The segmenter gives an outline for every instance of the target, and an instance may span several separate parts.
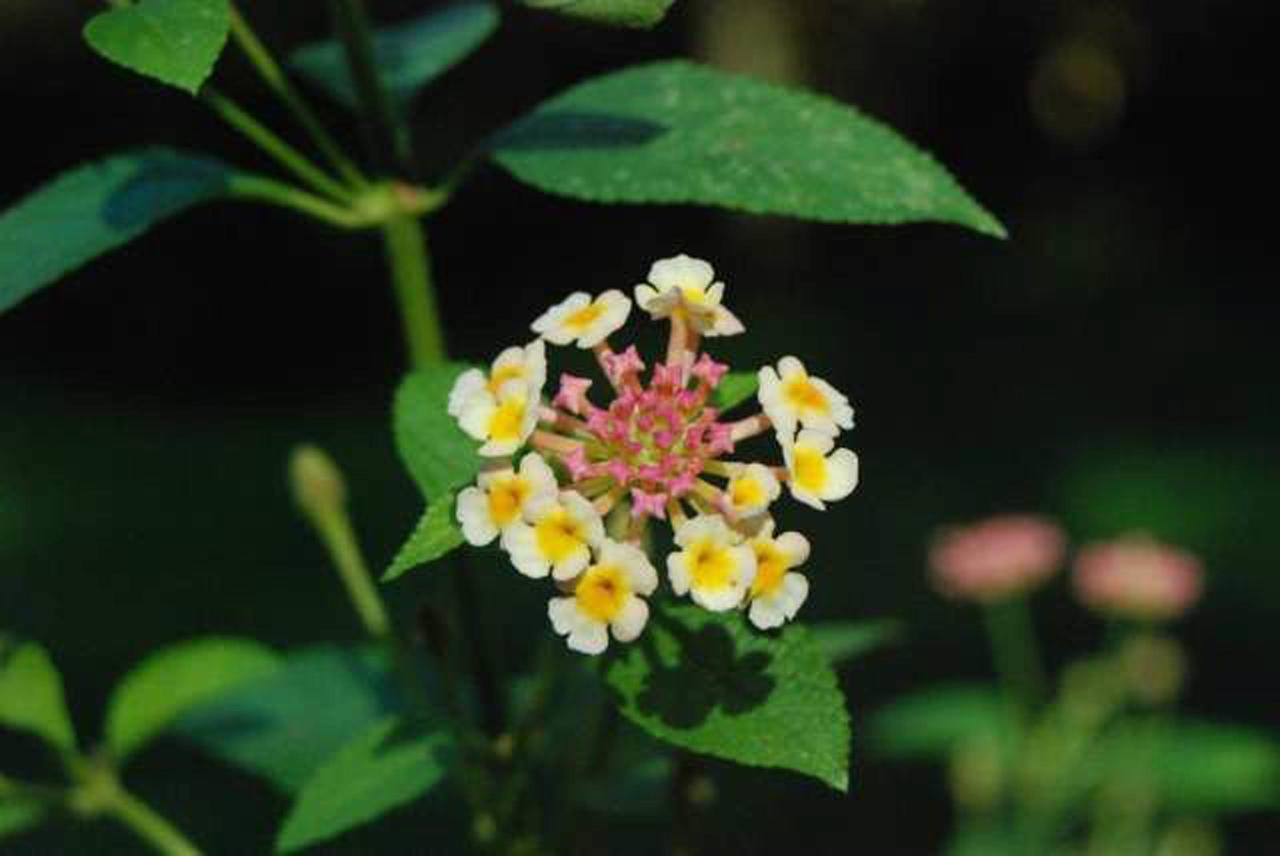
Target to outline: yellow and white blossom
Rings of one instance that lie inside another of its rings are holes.
[[[846,448],[834,449],[834,437],[819,431],[804,428],[793,441],[784,435],[779,436],[789,477],[788,482],[793,498],[820,510],[825,510],[825,502],[844,499],[856,488],[859,476],[857,455]]]
[[[513,455],[531,436],[537,425],[540,400],[525,381],[513,378],[501,386],[496,395],[478,394],[467,400],[458,416],[459,425],[467,434],[483,442],[477,453],[487,457],[503,457]]]
[[[720,515],[702,515],[688,520],[675,531],[675,543],[684,549],[667,557],[668,574],[673,591],[678,595],[690,594],[695,603],[711,611],[725,611],[739,606],[756,573],[756,558],[751,548],[743,543],[743,536],[731,529]]]
[[[779,433],[794,434],[797,424],[834,436],[842,429],[851,429],[853,425],[853,410],[847,398],[824,380],[809,375],[801,361],[793,356],[784,356],[777,364],[777,370],[768,365],[758,371],[759,386],[757,396],[766,414]]]
[[[545,344],[540,338],[523,347],[515,346],[506,349],[494,360],[488,373],[478,368],[469,369],[458,376],[450,393],[448,404],[448,413],[455,418],[459,417],[469,401],[478,394],[496,397],[500,389],[513,380],[522,380],[530,387],[530,397],[535,400],[539,399],[546,380]]]
[[[714,282],[714,271],[710,264],[703,260],[681,254],[674,257],[657,261],[651,267],[648,277],[649,283],[637,285],[634,291],[636,302],[655,319],[681,313],[696,331],[705,336],[734,335],[746,330],[738,318],[721,304],[724,290],[724,282]]]
[[[647,622],[649,611],[643,598],[651,595],[658,586],[657,573],[641,550],[632,545],[605,540],[599,548],[597,560],[575,581],[571,596],[554,598],[549,602],[548,613],[555,632],[566,637],[569,649],[592,655],[601,653],[607,648],[609,631],[618,642],[631,642],[639,636]]]
[[[483,546],[492,542],[501,533],[522,520],[526,510],[548,499],[554,499],[558,490],[556,476],[544,459],[536,453],[529,453],[522,459],[518,473],[510,468],[481,473],[477,485],[466,488],[458,494],[456,504],[456,517],[466,539],[472,545]]]
[[[730,479],[724,493],[725,509],[736,519],[752,517],[765,511],[773,501],[777,500],[781,490],[779,482],[770,468],[762,464],[752,463],[744,468]]]
[[[569,580],[581,573],[590,563],[591,549],[603,543],[605,534],[601,516],[587,499],[575,491],[562,491],[558,495],[530,503],[521,522],[515,523],[503,531],[501,545],[509,554],[516,569],[527,577],[542,578],[550,574],[557,580]]]
[[[575,292],[563,301],[543,313],[532,325],[532,329],[546,340],[557,345],[566,345],[575,340],[580,348],[592,348],[625,324],[631,309],[631,301],[620,291],[613,289],[605,292],[594,298],[585,292]]]
[[[795,532],[786,532],[774,537],[774,522],[770,519],[748,543],[756,556],[757,572],[751,586],[748,618],[759,629],[775,628],[792,619],[807,598],[809,585],[805,576],[790,570],[803,564],[809,556],[811,546],[804,536]]]

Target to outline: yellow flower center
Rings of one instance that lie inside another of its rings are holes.
[[[744,477],[734,481],[730,488],[730,501],[736,509],[755,507],[766,503],[767,497],[763,487],[756,478]]]
[[[707,297],[705,290],[701,287],[697,286],[680,286],[680,293],[685,303],[695,306],[700,306],[706,303]]]
[[[723,590],[731,585],[734,577],[735,563],[729,549],[709,540],[693,544],[689,549],[688,562],[693,588],[705,591]]]
[[[510,397],[501,402],[491,417],[489,427],[489,434],[491,439],[497,441],[519,440],[523,426],[526,404],[523,397]]]
[[[777,591],[789,566],[786,556],[770,541],[758,540],[751,543],[757,559],[757,574],[753,581],[751,591],[752,596],[769,595]]]
[[[507,382],[514,379],[522,379],[524,375],[524,366],[518,363],[501,366],[495,369],[488,380],[488,389],[491,394],[496,395],[503,385]]]
[[[543,556],[551,563],[559,563],[570,556],[581,547],[585,541],[585,534],[581,523],[575,519],[563,508],[558,508],[552,511],[535,525],[535,534],[538,547]]]
[[[784,383],[784,396],[791,405],[799,410],[816,411],[826,415],[830,409],[830,405],[824,393],[804,375],[790,378]]]
[[[604,307],[597,302],[593,302],[569,315],[564,321],[565,326],[575,329],[582,330],[594,323],[604,313]]]
[[[576,587],[575,596],[579,610],[598,622],[610,622],[620,613],[631,591],[626,576],[619,568],[609,565],[594,565],[586,571]]]
[[[498,528],[502,528],[513,522],[519,515],[523,504],[531,492],[532,486],[524,478],[515,477],[494,483],[490,487],[488,498],[489,511],[492,521]]]
[[[794,452],[793,467],[795,481],[800,487],[810,493],[820,494],[827,482],[827,463],[823,455],[814,449],[797,445]]]

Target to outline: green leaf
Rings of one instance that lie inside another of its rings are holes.
[[[35,735],[60,750],[70,752],[76,751],[76,737],[65,702],[61,677],[45,649],[37,643],[30,642],[14,644],[0,636],[0,725]]]
[[[230,27],[230,13],[228,0],[140,0],[140,2],[103,12],[93,17],[84,28],[84,37],[94,50],[109,60],[139,74],[150,77],[195,95],[210,74],[226,43]]]
[[[1002,740],[1014,731],[1009,709],[999,694],[989,687],[974,685],[955,685],[927,689],[896,700],[876,714],[871,723],[871,744],[885,755],[910,758],[933,758],[948,755],[959,743],[988,739]]]
[[[1172,809],[1189,813],[1219,813],[1280,808],[1280,741],[1275,736],[1239,726],[1202,721],[1183,721],[1162,733],[1156,744],[1155,769],[1161,797]],[[1135,741],[1127,744],[1131,753],[1145,751],[1145,744]],[[1133,760],[1133,754],[1118,752],[1110,756],[1123,763],[1124,757]]]
[[[860,622],[840,621],[812,623],[806,625],[813,643],[833,666],[854,659],[879,648],[899,641],[903,634],[902,624],[893,619]]]
[[[480,470],[482,459],[477,453],[478,443],[464,433],[447,411],[448,397],[456,378],[469,367],[462,364],[450,363],[423,369],[408,376],[398,389],[393,406],[393,422],[397,447],[401,458],[429,502],[435,501],[447,496],[455,489],[474,479]]]
[[[118,761],[123,761],[170,726],[182,713],[212,699],[238,685],[274,672],[282,663],[282,658],[270,649],[254,641],[229,638],[208,638],[179,643],[151,655],[126,676],[116,688],[109,703],[105,733],[106,743]]]
[[[451,739],[441,728],[409,728],[396,717],[375,725],[348,743],[319,767],[301,790],[280,831],[277,841],[277,852],[288,853],[327,840],[345,831],[368,822],[421,796],[439,781],[446,771]]]
[[[0,311],[8,309],[40,288],[51,283],[90,260],[132,240],[157,223],[193,205],[230,192],[237,174],[219,161],[164,149],[148,149],[124,153],[79,167],[55,178],[0,215]]]
[[[727,411],[753,397],[758,389],[758,375],[753,372],[730,372],[723,377],[712,393],[712,404],[722,412]]]
[[[618,694],[622,714],[658,738],[688,749],[748,765],[789,769],[815,777],[842,791],[847,789],[851,737],[847,710],[833,670],[802,627],[791,625],[776,637],[752,632],[739,613],[717,614],[685,605],[656,612],[642,639],[605,664],[606,683]]]
[[[675,0],[521,0],[527,7],[551,11],[564,15],[606,25],[635,28],[652,28],[664,18]]]
[[[18,834],[39,824],[48,815],[48,807],[41,803],[21,797],[6,795],[3,791],[3,783],[0,781],[0,841]]]
[[[407,542],[403,545],[382,577],[384,582],[396,579],[407,571],[442,557],[463,544],[465,540],[461,531],[454,518],[454,502],[452,496],[434,501],[423,515]]]
[[[681,60],[638,66],[589,80],[549,100],[499,134],[492,143],[494,158],[520,180],[547,192],[603,203],[689,203],[832,222],[882,224],[930,221],[958,224],[998,238],[1006,235],[1002,226],[976,202],[932,158],[881,123],[828,98],[706,68]]]
[[[397,26],[379,29],[373,37],[374,58],[389,95],[401,107],[406,106],[427,84],[464,59],[490,37],[497,27],[500,19],[497,7],[491,2],[460,2],[432,12]],[[290,64],[302,75],[340,103],[354,110],[358,108],[357,92],[349,71],[343,47],[337,41],[326,41],[301,47],[291,57]]]
[[[291,654],[281,668],[265,677],[250,681],[183,715],[173,730],[220,760],[265,777],[285,793],[294,793],[311,777],[320,764],[352,738],[400,709],[400,699],[391,686],[384,657],[367,650],[350,651],[327,646]]]

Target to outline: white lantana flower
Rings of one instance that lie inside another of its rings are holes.
[[[601,653],[608,647],[608,629],[618,642],[631,642],[639,636],[647,622],[649,612],[647,604],[640,598],[650,596],[658,586],[657,573],[643,552],[635,546],[605,540],[600,547],[598,559],[576,580],[571,597],[554,598],[549,602],[548,613],[556,633],[566,636],[569,649],[592,655]]]
[[[589,501],[576,491],[562,491],[558,495],[530,504],[524,515],[524,521],[514,524],[503,532],[501,543],[519,572],[531,578],[541,578],[551,574],[555,580],[569,580],[581,573],[590,562],[592,548],[604,542],[605,534],[602,518]]]
[[[756,556],[757,572],[750,589],[749,619],[759,629],[770,629],[780,626],[786,621],[793,619],[807,597],[810,588],[805,576],[790,570],[806,562],[810,552],[810,544],[804,536],[795,532],[788,532],[774,537],[774,522],[770,519],[748,543]]]
[[[464,405],[458,417],[459,424],[466,433],[483,443],[477,453],[487,457],[503,457],[513,455],[532,435],[537,425],[539,402],[527,383],[517,378],[504,383],[496,395],[478,394],[471,397]]]
[[[702,515],[688,520],[676,530],[675,541],[683,550],[669,555],[667,559],[669,578],[674,592],[678,595],[690,594],[695,603],[711,611],[724,611],[739,606],[756,573],[756,559],[752,549],[743,544],[743,536],[732,530],[720,515]]]
[[[833,451],[834,437],[819,431],[804,428],[793,441],[785,435],[778,435],[789,475],[790,490],[795,499],[819,510],[825,510],[825,502],[844,499],[856,488],[859,476],[857,455],[844,447]]]
[[[558,489],[555,474],[541,456],[531,452],[522,459],[518,473],[510,468],[480,474],[476,486],[467,487],[458,494],[456,504],[456,517],[468,542],[475,546],[483,546],[492,542],[501,533],[521,521],[527,509],[548,499],[554,499]]]
[[[847,398],[822,379],[809,375],[800,360],[793,356],[787,356],[779,360],[776,370],[768,365],[758,371],[759,386],[757,396],[766,414],[779,433],[794,434],[798,423],[805,427],[835,436],[843,429],[853,428],[853,410]]]
[[[604,292],[594,299],[586,292],[575,292],[563,301],[549,309],[533,322],[532,329],[546,340],[557,345],[566,345],[575,340],[580,348],[592,348],[625,324],[631,309],[631,301],[620,291],[615,289]]]
[[[511,380],[522,380],[530,387],[530,397],[535,400],[539,398],[545,385],[547,368],[544,342],[538,338],[525,347],[514,346],[506,349],[494,360],[488,373],[478,368],[468,369],[457,378],[450,393],[448,404],[448,413],[455,418],[459,417],[469,401],[478,394],[496,398],[498,392]]]
[[[763,512],[779,497],[781,488],[778,481],[771,469],[763,464],[752,463],[730,479],[724,494],[726,507],[733,517],[740,519],[754,516]]]
[[[674,257],[657,261],[652,265],[648,277],[649,283],[636,286],[634,291],[636,302],[654,318],[668,317],[677,312],[682,312],[697,332],[706,336],[732,335],[744,332],[745,328],[736,316],[721,304],[725,286],[723,282],[714,282],[714,270],[706,261],[681,254]]]

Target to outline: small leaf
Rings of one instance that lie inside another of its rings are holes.
[[[900,640],[903,632],[901,623],[894,620],[877,620],[860,622],[840,621],[810,623],[807,628],[813,643],[834,666]]]
[[[0,725],[35,735],[60,750],[70,752],[76,751],[76,737],[65,702],[61,677],[45,649],[34,642],[14,644],[0,636]]]
[[[24,797],[6,793],[3,780],[0,780],[0,841],[19,834],[41,823],[49,813],[48,805]]]
[[[448,397],[455,380],[468,366],[460,364],[444,364],[420,370],[408,376],[399,387],[393,406],[393,420],[396,442],[400,457],[423,492],[428,501],[434,501],[447,496],[451,491],[474,479],[481,467],[482,459],[476,452],[480,445],[464,433],[447,411]]]
[[[829,222],[881,224],[946,221],[998,237],[1006,235],[1002,226],[967,194],[939,163],[883,124],[831,99],[680,61],[642,65],[588,80],[549,100],[499,134],[492,143],[493,157],[517,178],[544,191],[602,203],[681,203],[713,205],[760,214],[778,214]]]
[[[1162,799],[1177,811],[1200,814],[1280,808],[1280,741],[1275,736],[1238,726],[1201,721],[1184,721],[1159,734],[1154,755],[1157,782]],[[1147,751],[1144,742],[1129,742],[1127,751],[1106,754],[1131,769],[1137,761],[1132,753]]]
[[[500,18],[497,7],[491,2],[459,2],[399,25],[378,30],[373,37],[374,58],[390,97],[402,107],[408,104],[427,84],[464,59],[488,39],[497,28]],[[291,57],[290,64],[301,74],[340,103],[352,109],[358,108],[358,98],[342,46],[333,40],[300,47]]]
[[[980,739],[1003,739],[1015,731],[1008,706],[997,692],[989,687],[973,685],[956,685],[927,689],[896,700],[876,714],[871,723],[871,744],[885,755],[912,758],[931,758],[945,756],[960,743]]]
[[[321,763],[350,739],[400,709],[400,701],[390,682],[384,657],[368,650],[349,651],[327,645],[287,656],[284,666],[269,675],[246,683],[187,713],[176,723],[174,731],[219,759],[266,778],[284,792],[294,793],[308,780]]]
[[[437,560],[463,544],[465,540],[461,531],[454,518],[454,501],[452,497],[439,499],[431,504],[423,515],[407,542],[403,545],[382,578],[384,582],[394,580],[412,568]]]
[[[758,378],[755,372],[730,372],[723,377],[712,393],[712,404],[723,413],[752,398],[756,393],[758,386]]]
[[[61,174],[0,215],[0,311],[8,309],[40,288],[51,283],[90,260],[132,240],[157,223],[199,203],[230,192],[237,174],[216,160],[165,149],[147,149],[120,154]]]
[[[802,627],[791,625],[778,636],[767,636],[748,629],[739,613],[719,614],[688,606],[677,606],[656,613],[643,637],[605,665],[606,681],[619,696],[621,713],[655,737],[692,750],[748,765],[788,769],[810,775],[841,791],[847,789],[851,735],[847,710],[833,670]]]
[[[278,836],[277,852],[288,853],[327,840],[343,832],[368,822],[418,798],[436,784],[446,771],[451,738],[441,729],[409,728],[396,717],[375,725],[348,743],[321,764],[299,793]]]
[[[84,28],[84,36],[92,48],[107,59],[135,72],[196,95],[210,74],[227,41],[230,27],[230,13],[228,0],[140,0],[140,2],[100,13],[92,18]]]
[[[567,16],[578,18],[605,25],[647,29],[653,27],[664,18],[675,0],[521,0],[527,7],[551,11]]]
[[[272,673],[281,666],[282,657],[255,641],[229,638],[208,638],[179,643],[151,655],[126,676],[115,689],[109,704],[105,733],[106,741],[117,761],[123,761],[167,728],[184,712],[216,697],[241,683]]]

